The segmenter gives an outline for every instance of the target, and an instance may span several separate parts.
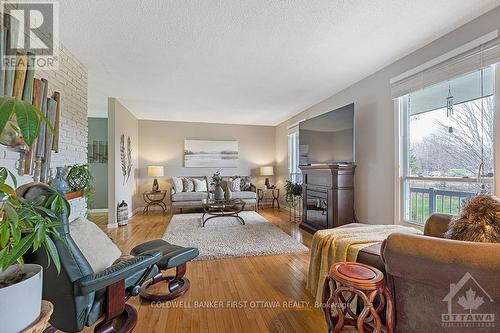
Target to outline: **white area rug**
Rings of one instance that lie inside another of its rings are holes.
[[[176,214],[172,218],[163,237],[166,241],[176,245],[188,247],[195,247],[199,249],[200,255],[194,260],[221,259],[231,257],[254,256],[270,255],[286,253],[307,252],[308,248],[294,239],[277,227],[273,225],[258,213],[251,211],[244,211],[239,214],[245,221],[245,225],[241,225],[235,217],[220,217],[209,220],[202,228],[201,213],[189,214]]]

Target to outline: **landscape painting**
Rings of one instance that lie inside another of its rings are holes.
[[[212,168],[234,168],[238,167],[238,141],[224,141],[202,140],[184,140],[184,155],[185,167],[190,168],[199,168],[203,167]]]

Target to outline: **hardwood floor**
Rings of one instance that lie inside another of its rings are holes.
[[[309,258],[309,253],[305,253],[189,262],[186,276],[191,280],[191,287],[187,294],[173,301],[157,305],[144,302],[137,297],[128,301],[138,310],[139,318],[135,332],[270,332],[278,333],[291,332],[326,332],[326,325],[322,311],[314,306],[314,299],[305,289]],[[161,238],[172,216],[156,214],[147,216],[138,215],[131,219],[128,225],[115,229],[106,230],[107,218],[103,215],[95,215],[90,218],[105,231],[126,254],[136,245],[151,239]],[[288,214],[285,210],[279,212],[266,209],[258,212],[263,216],[306,246],[310,245],[313,236],[299,229],[297,225],[288,222]]]

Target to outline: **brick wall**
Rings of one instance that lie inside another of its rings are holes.
[[[88,126],[87,119],[88,109],[87,105],[88,85],[87,70],[83,64],[62,45],[59,54],[60,59],[58,71],[37,71],[34,77],[47,79],[49,83],[48,89],[50,98],[55,90],[61,93],[61,118],[59,136],[59,153],[52,153],[51,167],[55,176],[55,168],[59,166],[64,166],[78,164],[87,163],[87,150]],[[0,166],[6,166],[17,175],[16,166],[19,158],[19,154],[8,150],[4,147],[0,145]],[[82,206],[81,202],[72,203],[73,211],[73,216],[78,215],[85,211],[85,205]],[[29,176],[19,176],[17,182],[21,184],[33,181],[33,178]]]

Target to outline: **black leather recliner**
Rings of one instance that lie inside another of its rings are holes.
[[[66,242],[53,238],[58,251],[61,263],[61,270],[59,274],[54,264],[49,265],[49,260],[45,251],[41,250],[26,255],[24,259],[26,263],[40,264],[43,268],[43,299],[51,301],[55,307],[50,322],[53,328],[67,332],[79,332],[87,326],[93,326],[104,314],[104,318],[95,328],[95,332],[131,332],[137,321],[137,311],[125,302],[131,297],[140,294],[142,284],[151,284],[152,278],[160,275],[157,263],[161,260],[165,261],[181,255],[185,261],[183,262],[185,271],[185,263],[198,255],[197,249],[177,247],[177,253],[168,253],[164,245],[169,243],[159,240],[150,246],[142,246],[143,251],[134,251],[134,257],[120,262],[100,272],[94,272],[70,235],[68,217],[62,214],[60,218],[64,225],[59,232],[61,236]],[[32,183],[20,187],[17,192],[19,196],[29,199],[48,194],[48,186],[40,183]],[[120,327],[113,326],[113,322],[120,322]]]

